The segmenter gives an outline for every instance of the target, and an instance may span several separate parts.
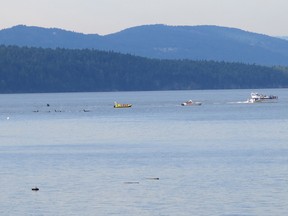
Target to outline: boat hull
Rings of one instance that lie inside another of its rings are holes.
[[[115,102],[114,104],[114,108],[131,108],[132,106],[132,104],[120,104]]]
[[[197,102],[189,100],[190,101],[187,101],[180,104],[183,106],[198,106],[203,104],[201,102]]]

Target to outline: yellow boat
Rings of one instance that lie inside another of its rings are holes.
[[[128,108],[132,107],[132,104],[122,104],[115,102],[114,103],[114,108]]]

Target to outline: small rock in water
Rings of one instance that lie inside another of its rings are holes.
[[[39,188],[38,187],[34,187],[33,189],[32,187],[32,191],[39,191]]]
[[[124,184],[139,184],[139,182],[124,182]]]
[[[152,180],[160,180],[160,178],[158,177],[154,177],[152,178],[147,178],[145,179]]]

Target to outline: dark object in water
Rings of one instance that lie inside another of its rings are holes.
[[[139,184],[139,182],[124,182],[124,184]]]
[[[39,191],[39,188],[38,187],[34,187],[33,189],[32,187],[32,191]]]
[[[148,180],[160,180],[160,178],[156,177],[152,177],[154,178],[145,178]]]

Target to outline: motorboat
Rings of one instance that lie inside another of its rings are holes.
[[[189,100],[180,104],[183,106],[189,106],[198,105],[198,106],[202,104],[201,102],[191,101],[193,100]]]
[[[266,102],[277,102],[278,98],[278,96],[272,95],[267,95],[261,94],[254,92],[251,93],[251,98],[247,100],[249,101],[246,102],[251,103]]]
[[[273,100],[278,99],[278,96],[272,95],[266,95],[253,92],[251,94],[251,98],[255,98],[265,100]]]
[[[115,102],[114,103],[114,108],[128,108],[132,107],[132,104],[123,104]]]

